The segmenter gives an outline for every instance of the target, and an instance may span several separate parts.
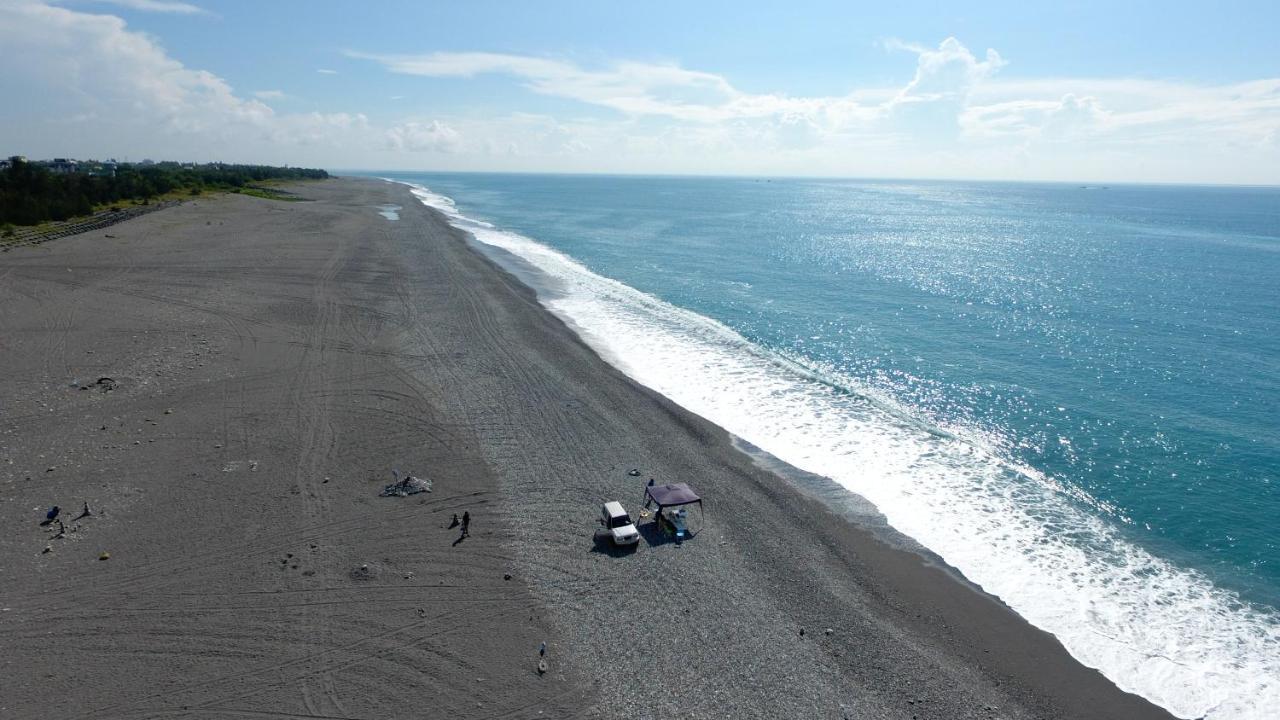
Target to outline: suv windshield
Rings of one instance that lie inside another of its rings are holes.
[[[610,518],[610,528],[616,528],[623,527],[632,523],[628,515],[624,514],[623,515],[615,516]]]

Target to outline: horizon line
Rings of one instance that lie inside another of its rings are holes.
[[[1270,189],[1280,190],[1280,182],[1271,184],[1251,183],[1119,180],[1113,181],[1083,180],[1056,180],[954,177],[817,175],[705,173],[621,172],[517,170],[468,170],[357,168],[323,168],[335,175],[346,173],[370,174],[378,173],[471,174],[538,176],[543,175],[573,177],[609,177],[719,179],[804,180],[886,181],[899,182],[944,182],[1071,185],[1082,187],[1139,186],[1174,187],[1200,187]]]

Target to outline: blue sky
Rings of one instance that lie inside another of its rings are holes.
[[[354,3],[133,0],[0,0],[0,93],[15,101],[0,107],[0,141],[6,154],[220,159],[352,168],[989,178],[1034,180],[1280,183],[1280,55],[1270,34],[1280,25],[1280,3],[778,3],[404,2]]]

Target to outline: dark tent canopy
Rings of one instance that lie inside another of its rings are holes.
[[[665,508],[697,504],[702,518],[703,507],[702,500],[687,484],[681,483],[659,485],[651,484],[646,487],[644,505],[647,509],[652,501],[658,505],[654,522],[667,521],[675,535],[677,543],[686,537],[692,537],[693,535],[683,521],[686,514],[683,509],[675,511],[674,516],[664,516],[663,512]]]
[[[650,501],[654,502],[660,508],[692,504],[696,503],[701,507],[702,500],[686,483],[676,483],[663,485],[651,485],[647,487],[645,493],[646,497],[645,506],[647,507]]]

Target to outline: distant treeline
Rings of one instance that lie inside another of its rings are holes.
[[[145,165],[123,164],[117,166],[114,176],[101,173],[55,173],[43,166],[12,157],[10,167],[0,171],[0,225],[31,225],[50,220],[60,220],[91,214],[96,206],[132,200],[146,200],[176,191],[198,194],[204,190],[228,190],[268,179],[321,179],[329,177],[326,170],[252,165],[207,164],[195,166],[166,162]]]

